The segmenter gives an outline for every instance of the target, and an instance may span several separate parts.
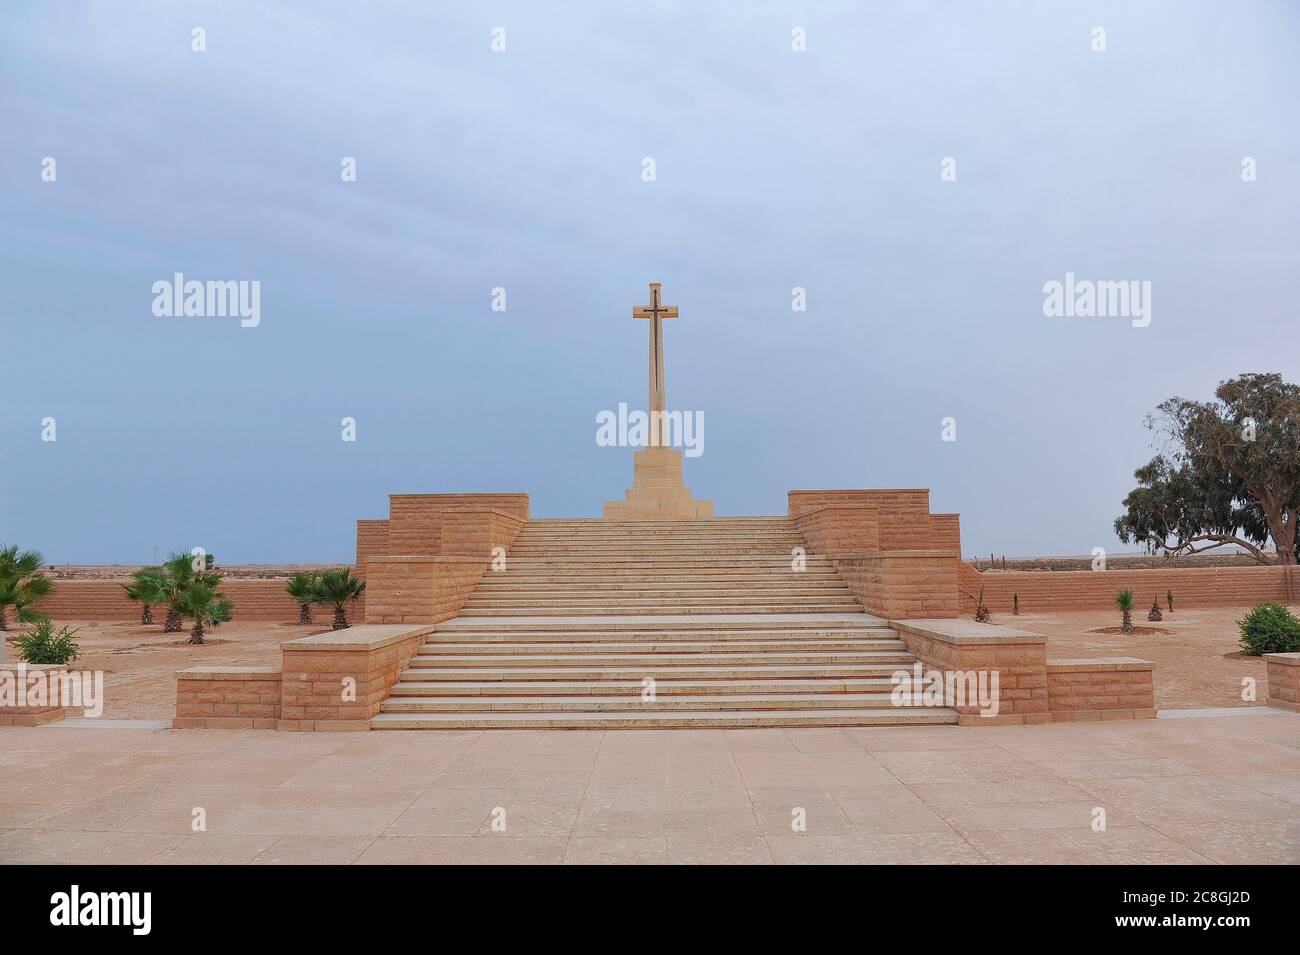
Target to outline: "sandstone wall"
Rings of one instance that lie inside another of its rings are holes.
[[[1125,588],[1134,590],[1136,609],[1144,616],[1153,596],[1158,597],[1164,610],[1167,591],[1173,591],[1175,611],[1180,607],[1225,606],[1247,606],[1266,601],[1294,603],[1300,600],[1300,569],[1292,567],[1236,567],[1047,572],[980,572],[964,561],[960,567],[961,613],[974,613],[978,592],[983,588],[985,602],[995,614],[1011,612],[1013,594],[1018,594],[1022,612],[1095,609],[1112,609],[1115,595]]]

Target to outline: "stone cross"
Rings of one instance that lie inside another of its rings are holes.
[[[676,306],[661,305],[660,284],[656,282],[649,285],[651,302],[648,306],[633,307],[633,317],[649,319],[649,416],[652,423],[663,421],[665,409],[665,394],[662,319],[677,318],[679,314]],[[651,444],[658,444],[659,440],[652,440]]]

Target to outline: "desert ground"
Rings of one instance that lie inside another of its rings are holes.
[[[1048,658],[1129,656],[1153,661],[1156,705],[1163,709],[1227,707],[1253,705],[1242,699],[1243,678],[1255,678],[1258,702],[1266,697],[1266,667],[1261,659],[1242,656],[1238,651],[1236,622],[1249,608],[1179,609],[1159,623],[1147,623],[1144,613],[1135,614],[1135,626],[1168,632],[1123,634],[1093,632],[1118,626],[1118,614],[1108,611],[996,614],[992,622],[1048,635]],[[170,720],[174,714],[176,670],[199,665],[278,665],[280,642],[328,629],[327,615],[317,614],[317,625],[233,621],[212,631],[205,646],[188,646],[187,633],[163,634],[160,625],[142,626],[135,622],[55,621],[77,627],[82,654],[76,666],[105,671],[105,718]],[[5,659],[15,660],[18,654],[10,646]]]

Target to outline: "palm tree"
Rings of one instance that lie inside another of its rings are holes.
[[[17,621],[24,623],[34,623],[45,619],[45,615],[33,609],[32,605],[50,594],[53,588],[53,581],[38,573],[44,564],[44,557],[36,550],[21,550],[15,545],[0,548],[0,631],[7,630],[6,608],[13,607]]]
[[[204,625],[214,626],[225,620],[229,620],[233,605],[217,591],[215,582],[208,578],[212,575],[197,575],[180,593],[175,606],[182,617],[186,619],[192,619],[194,623],[188,643],[193,644],[204,644]]]
[[[990,612],[984,601],[984,591],[981,587],[977,600],[977,605],[974,619],[976,622],[987,623],[991,618]]]
[[[291,576],[285,586],[285,591],[299,604],[300,612],[298,623],[302,625],[312,624],[311,611],[313,600],[312,594],[319,578],[317,574],[305,572],[299,572]]]
[[[1123,633],[1129,633],[1133,632],[1132,618],[1132,612],[1134,604],[1134,596],[1132,590],[1127,589],[1121,591],[1115,598],[1116,603],[1121,611],[1122,617],[1122,624],[1121,629]]]
[[[128,599],[132,601],[141,603],[141,625],[149,625],[153,623],[152,606],[165,602],[165,589],[161,567],[146,567],[133,572],[131,581],[121,585]]]
[[[346,615],[346,605],[359,599],[364,593],[366,584],[356,579],[348,568],[339,568],[327,571],[320,575],[312,589],[312,602],[333,607],[334,612],[332,628],[336,630],[348,628],[350,624]]]
[[[169,555],[161,569],[162,593],[163,599],[159,601],[167,606],[167,614],[163,629],[164,633],[180,632],[184,615],[181,610],[182,596],[191,583],[198,581],[210,583],[215,588],[218,579],[217,575],[200,573],[194,569],[194,558],[182,550]]]
[[[1148,613],[1148,621],[1161,621],[1163,616],[1160,606],[1158,596],[1153,596],[1153,603]]]

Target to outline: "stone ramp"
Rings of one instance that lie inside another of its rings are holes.
[[[957,713],[945,708],[897,707],[891,700],[894,672],[909,669],[916,660],[887,621],[864,612],[829,562],[810,553],[788,518],[736,518],[689,521],[533,521],[525,527],[510,550],[505,571],[486,573],[459,617],[436,625],[403,672],[371,724],[373,729],[844,726],[957,722]]]

